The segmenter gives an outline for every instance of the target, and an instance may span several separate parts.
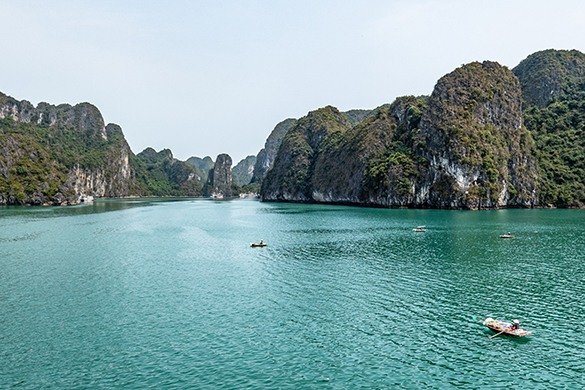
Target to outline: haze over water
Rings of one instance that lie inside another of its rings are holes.
[[[511,210],[489,211],[397,210],[333,206],[263,203],[250,200],[140,200],[99,200],[90,205],[67,207],[1,207],[0,217],[0,388],[51,389],[123,388],[127,389],[232,388],[336,389],[369,388],[442,389],[456,388],[579,389],[585,387],[585,261],[585,210]],[[520,339],[494,335],[471,317],[517,320],[534,335]],[[263,239],[269,246],[251,249],[249,243]],[[419,234],[411,229],[424,224],[428,230]],[[502,239],[498,236],[510,231],[514,239]]]

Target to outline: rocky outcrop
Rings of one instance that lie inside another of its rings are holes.
[[[232,171],[231,173],[232,159],[228,154],[221,154],[217,156],[214,168],[210,173],[208,180],[211,189],[212,195],[220,195],[224,197],[230,197],[233,195],[232,188]]]
[[[197,196],[201,195],[201,188],[194,169],[191,165],[174,158],[171,150],[164,149],[157,153],[153,148],[147,148],[135,156],[133,165],[136,172],[137,184],[137,192],[142,195],[153,196]]]
[[[513,69],[514,74],[518,77],[522,90],[524,105],[529,106],[545,107],[549,103],[552,98],[560,96],[564,83],[577,83],[585,77],[585,54],[575,50],[558,50],[550,49],[531,54]]]
[[[263,199],[276,201],[280,200],[293,201],[313,201],[312,195],[313,189],[313,172],[321,151],[321,144],[331,133],[335,136],[348,130],[351,126],[347,118],[334,107],[328,106],[312,112],[295,122],[286,134],[279,149],[272,168],[267,173],[261,187],[261,192]]]
[[[530,151],[532,139],[522,124],[521,91],[519,82],[509,69],[494,62],[468,64],[441,78],[437,84],[430,98],[428,107],[423,114],[416,140],[419,154],[430,163],[431,180],[422,183],[421,191],[428,194],[427,202],[431,207],[452,208],[494,208],[514,206],[531,207],[538,204],[536,193],[537,173],[534,159]]]
[[[264,148],[260,150],[256,157],[256,160],[253,171],[253,176],[251,180],[252,183],[261,183],[266,174],[266,173],[273,163],[276,157],[279,148],[285,135],[292,125],[295,123],[296,119],[289,118],[277,124],[266,140]]]
[[[215,164],[211,158],[211,157],[207,156],[203,158],[193,156],[186,160],[186,163],[190,164],[194,169],[197,176],[199,182],[203,184],[207,182],[208,176],[208,172],[213,168]]]
[[[130,149],[119,126],[114,124],[105,125],[99,109],[88,103],[82,103],[72,106],[65,104],[57,106],[41,103],[36,107],[26,101],[19,101],[0,93],[0,204],[77,204],[82,195],[117,197],[130,195],[135,185],[133,171],[130,166]]]
[[[388,108],[384,108],[352,127],[344,116],[332,107],[326,107],[298,120],[285,136],[273,165],[262,184],[261,193],[264,200],[281,201],[341,203],[385,207],[420,207],[466,209],[512,207],[531,207],[538,204],[536,193],[537,173],[531,151],[532,139],[522,124],[520,84],[511,71],[494,62],[467,64],[439,80],[430,98],[403,97],[398,99]]]
[[[233,181],[237,186],[241,187],[246,185],[250,183],[252,179],[254,171],[254,167],[257,159],[256,156],[250,155],[240,161],[237,165],[233,167],[232,172],[232,177]]]

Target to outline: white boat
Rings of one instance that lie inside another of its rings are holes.
[[[94,200],[93,196],[89,195],[81,195],[79,199],[79,202],[82,203],[92,202]]]

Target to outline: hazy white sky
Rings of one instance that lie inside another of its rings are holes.
[[[34,104],[45,101],[51,104],[89,102],[99,107],[106,122],[120,124],[133,151],[137,153],[150,146],[157,150],[169,148],[178,159],[209,155],[215,160],[218,153],[229,153],[236,163],[247,155],[258,153],[275,124],[289,117],[298,118],[317,108],[331,104],[343,111],[355,108],[372,108],[393,101],[397,96],[430,94],[437,80],[460,65],[474,61],[493,60],[512,68],[531,53],[549,48],[585,50],[585,4],[582,0],[530,1],[417,0],[355,1],[146,1],[54,1],[0,0],[1,32],[0,91],[19,100],[27,99]]]

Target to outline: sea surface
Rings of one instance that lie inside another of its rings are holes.
[[[64,207],[0,207],[0,389],[559,389],[584,389],[585,381],[585,210],[525,210],[469,211],[375,209],[338,206],[267,203],[251,200],[165,199],[99,200],[87,205]],[[497,336],[473,318],[520,319],[520,324],[534,334],[522,339]],[[268,247],[252,248],[250,242],[267,241]],[[427,232],[413,232],[418,225],[426,225]],[[500,235],[510,231],[516,238],[502,239]]]

